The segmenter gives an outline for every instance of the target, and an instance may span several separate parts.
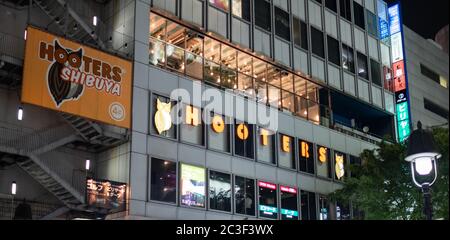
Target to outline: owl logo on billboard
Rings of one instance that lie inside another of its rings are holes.
[[[62,80],[61,73],[63,69],[68,67],[80,69],[81,65],[81,60],[83,56],[83,51],[81,47],[78,51],[75,51],[68,49],[62,47],[56,39],[55,42],[54,57],[55,61],[49,68],[47,80],[49,90],[53,99],[59,109],[64,101],[73,100],[77,100],[82,94],[84,89],[83,85],[73,82]]]
[[[154,118],[155,126],[159,134],[160,134],[170,129],[172,125],[172,119],[170,114],[171,108],[171,102],[167,103],[161,102],[158,98],[157,100],[157,111],[155,114]]]
[[[345,173],[344,166],[344,156],[339,154],[336,154],[335,157],[335,169],[336,177],[340,180],[343,176],[344,178]]]

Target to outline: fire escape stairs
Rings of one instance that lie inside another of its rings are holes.
[[[105,45],[102,41],[98,36],[94,29],[90,27],[70,5],[64,0],[33,0],[36,4],[46,15],[50,17],[64,35],[69,38],[74,39],[79,42],[97,45],[102,49],[105,49]],[[77,1],[77,4],[82,4],[82,1]]]
[[[62,125],[24,135],[17,131],[4,128],[0,129],[0,142],[0,152],[2,152],[4,158],[13,159],[17,165],[57,198],[66,206],[71,209],[76,209],[80,210],[85,208],[83,194],[78,191],[69,183],[60,176],[52,169],[44,163],[39,155],[43,153],[48,152],[72,142],[80,139],[76,132],[66,125]]]
[[[109,148],[114,147],[126,142],[128,139],[128,135],[125,133],[118,133],[111,131],[106,130],[99,124],[85,118],[66,113],[59,113],[62,118],[74,129],[83,140],[94,148],[100,151]]]

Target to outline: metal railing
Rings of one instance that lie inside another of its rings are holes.
[[[31,153],[42,147],[46,146],[62,138],[74,133],[72,129],[66,125],[60,125],[51,127],[32,132],[26,131],[22,129],[15,129],[0,127],[0,146],[11,148],[16,150],[16,151],[24,154]]]
[[[25,41],[23,38],[11,35],[11,34],[0,32],[0,55],[4,55],[20,59],[24,58]]]
[[[64,207],[61,205],[41,202],[31,201],[26,200],[26,203],[30,205],[32,213],[32,220],[38,220],[51,213],[61,207]],[[21,199],[15,199],[12,202],[12,198],[0,198],[0,220],[12,220],[14,217],[15,210],[19,204],[20,204],[24,201]]]
[[[85,177],[78,176],[74,176],[74,169],[82,168],[84,163],[79,162],[79,166],[70,161],[61,161],[61,159],[56,157],[38,157],[36,151],[43,148],[47,148],[52,144],[56,143],[60,140],[72,136],[76,136],[73,130],[70,126],[64,125],[55,126],[32,132],[29,130],[25,131],[21,129],[13,129],[2,127],[0,127],[0,148],[9,153],[32,157],[33,159],[37,157],[43,165],[67,183],[79,193],[84,194]]]
[[[373,133],[367,132],[369,133],[364,133],[363,130],[359,130],[361,129],[347,127],[345,124],[335,120],[333,126],[334,129],[345,134],[362,140],[376,145],[381,142],[382,142],[383,139],[384,138]]]

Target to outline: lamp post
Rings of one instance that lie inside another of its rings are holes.
[[[16,194],[17,186],[16,182],[14,180],[11,185],[11,193],[12,197],[11,212],[11,219],[15,218],[14,217],[14,198]]]
[[[431,195],[430,188],[435,182],[437,178],[437,161],[441,156],[438,152],[431,132],[422,129],[422,123],[419,121],[417,125],[417,129],[412,132],[408,140],[407,153],[405,160],[411,163],[411,171],[413,180],[416,186],[420,187],[422,190],[424,198],[424,213],[427,220],[432,220],[432,216]],[[420,176],[417,179],[416,175]]]

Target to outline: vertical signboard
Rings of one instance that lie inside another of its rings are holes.
[[[408,138],[411,132],[409,100],[408,86],[406,64],[404,53],[404,47],[401,16],[399,3],[388,8],[389,22],[389,29],[391,42],[392,60],[392,66],[394,81],[394,87],[396,98],[397,126],[398,138],[399,142],[402,142]]]

